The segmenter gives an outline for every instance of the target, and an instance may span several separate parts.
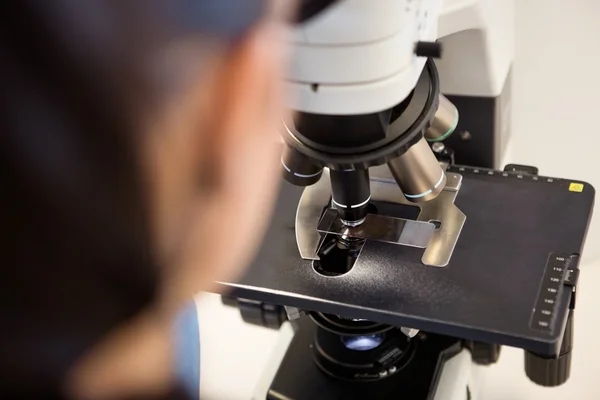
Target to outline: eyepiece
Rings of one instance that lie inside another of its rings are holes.
[[[282,165],[284,178],[289,182],[297,186],[308,186],[317,182],[321,177],[323,170],[323,168],[313,163],[309,158],[297,151],[286,145],[282,153],[281,162]]]
[[[433,122],[425,134],[425,138],[430,142],[435,142],[444,140],[454,132],[458,123],[459,117],[458,111],[454,104],[443,95],[439,94],[439,105],[434,117]]]
[[[434,199],[444,188],[446,184],[446,176],[432,152],[425,138],[423,138],[401,156],[394,159],[388,163],[391,172],[405,196],[409,201],[419,203]]]

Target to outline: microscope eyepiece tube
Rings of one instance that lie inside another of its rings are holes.
[[[434,117],[432,124],[425,133],[425,138],[430,142],[435,142],[444,140],[454,132],[458,123],[459,117],[458,111],[454,104],[443,95],[439,94],[439,105]]]
[[[425,138],[423,138],[401,156],[389,161],[388,165],[393,176],[407,199],[412,202],[418,203],[428,201],[435,198],[444,188],[446,184],[446,176],[444,172],[432,152]]]
[[[322,175],[323,168],[315,164],[306,156],[286,145],[281,156],[281,162],[283,170],[283,177],[290,183],[297,186],[308,186],[318,182]]]
[[[365,219],[370,199],[370,185],[368,168],[363,170],[355,170],[343,171],[331,170],[330,174],[332,193],[332,201],[340,216],[343,223],[350,226],[356,226],[361,224]]]

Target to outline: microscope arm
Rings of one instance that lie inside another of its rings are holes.
[[[420,42],[435,41],[437,37],[437,20],[442,7],[441,0],[412,1],[408,0],[339,0],[317,15],[296,26],[292,35],[292,64],[287,79],[288,90],[292,93],[289,107],[302,112],[335,115],[351,115],[372,113],[391,108],[405,99],[414,88],[426,62],[426,57],[419,57],[415,52],[416,48],[430,51],[432,47],[416,46]],[[304,1],[303,8],[310,8],[310,3],[323,3],[318,1]]]

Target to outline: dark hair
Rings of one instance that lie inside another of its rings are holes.
[[[58,395],[67,369],[102,336],[153,302],[160,277],[152,252],[144,182],[136,147],[141,139],[136,121],[140,111],[152,106],[152,85],[146,80],[143,67],[153,46],[170,35],[215,29],[218,35],[237,37],[256,20],[262,11],[262,0],[176,0],[34,1],[15,1],[6,6],[0,30],[0,166],[2,181],[0,208],[1,239],[0,316],[0,394],[24,397]],[[225,13],[236,4],[244,5],[245,13]],[[184,8],[192,5],[198,18],[194,19]],[[228,21],[227,30],[214,21]],[[231,26],[233,14],[241,19]],[[188,19],[178,23],[178,15]]]

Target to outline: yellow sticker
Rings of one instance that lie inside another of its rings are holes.
[[[585,184],[572,182],[569,186],[569,191],[574,192],[582,192]]]

